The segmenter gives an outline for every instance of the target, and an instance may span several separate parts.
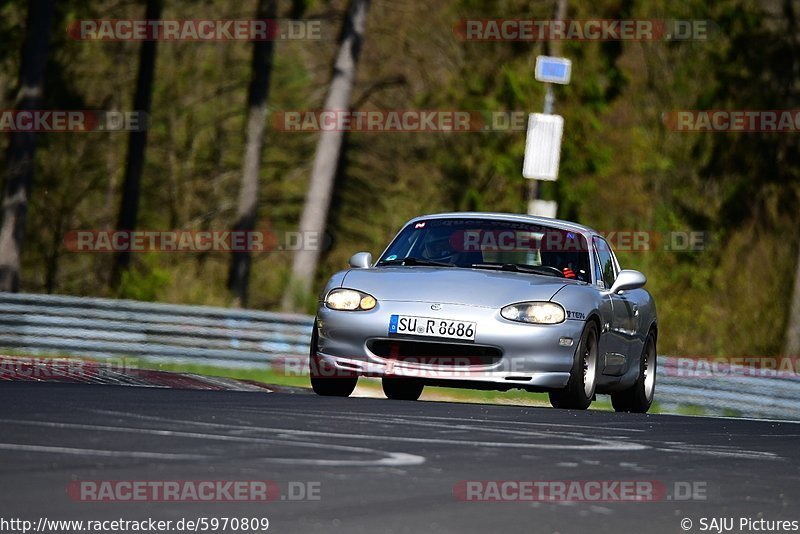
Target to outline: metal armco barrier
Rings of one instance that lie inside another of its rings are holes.
[[[130,357],[156,363],[188,363],[230,368],[268,368],[275,360],[306,358],[313,320],[310,316],[202,306],[177,305],[121,300],[45,295],[0,293],[0,348],[21,353],[88,357],[100,359]],[[795,373],[780,377],[750,376],[742,369],[731,368],[728,372],[705,373],[686,366],[686,359],[660,356],[655,400],[669,412],[681,405],[701,405],[709,413],[785,419],[800,419],[800,378]]]
[[[721,365],[709,367],[695,365],[691,359],[660,356],[656,386],[656,401],[669,410],[679,405],[695,405],[707,408],[709,413],[720,415],[738,415],[753,417],[800,420],[800,376],[795,372],[776,373],[746,366]]]
[[[159,362],[191,363],[225,367],[265,367],[276,357],[290,355],[306,355],[313,319],[307,316],[201,306],[186,306],[133,301],[45,295],[0,293],[0,347],[33,354],[52,354],[98,358],[127,357]]]

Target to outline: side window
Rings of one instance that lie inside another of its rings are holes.
[[[602,238],[594,237],[593,242],[599,261],[599,266],[598,266],[602,273],[602,278],[605,289],[610,289],[614,282],[617,274],[616,267],[612,254],[608,245]]]
[[[592,255],[595,280],[598,287],[604,287],[603,277],[603,273],[597,254],[596,249]]]

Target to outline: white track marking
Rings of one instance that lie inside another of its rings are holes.
[[[457,445],[500,448],[579,450],[641,450],[651,448],[643,444],[617,440],[611,440],[600,437],[553,433],[525,433],[529,437],[536,437],[549,440],[555,439],[576,440],[585,444],[553,443],[529,443],[486,441],[462,439],[432,438],[342,433],[269,427],[262,430],[272,433],[306,437],[324,437],[357,440],[380,441],[392,441],[404,443],[419,443]],[[251,427],[232,425],[226,425],[226,428],[235,428],[255,430]],[[175,423],[180,421],[158,418],[163,422]],[[247,438],[236,436],[229,436],[230,438],[245,439],[265,439],[263,438]],[[204,423],[208,425],[218,425],[218,423]],[[325,447],[328,445],[319,445]]]
[[[282,439],[262,438],[157,429],[139,428],[42,421],[20,421],[5,419],[0,419],[0,423],[93,431],[130,433],[155,435],[165,437],[178,437],[208,440],[247,443],[270,444],[285,444],[290,443],[290,445],[360,454],[385,456],[376,460],[351,460],[292,458],[258,458],[259,462],[289,463],[310,465],[345,466],[357,465],[364,466],[389,466],[418,465],[424,463],[424,456],[380,450],[370,448],[318,443],[318,442],[292,440],[288,442]],[[53,447],[54,452],[63,448]],[[141,452],[143,455],[156,453]],[[175,453],[176,458],[183,456]],[[211,456],[200,456],[206,459]],[[198,457],[194,454],[193,459]]]
[[[660,414],[652,414],[662,417],[681,417],[690,418],[713,419],[718,420],[741,421],[765,422],[769,423],[792,424],[800,424],[800,420],[787,420],[763,418],[744,417],[722,416],[692,415],[664,413]]]
[[[452,422],[456,421],[483,425],[492,424],[506,424],[516,426],[541,426],[549,428],[560,427],[577,430],[603,430],[638,433],[647,432],[647,430],[615,427],[600,425],[581,425],[512,420],[483,420],[471,418],[436,416],[420,415],[398,416],[390,413],[383,417],[377,416],[373,413],[353,412],[347,412],[347,414],[320,414],[319,417],[328,418],[337,418],[341,419],[390,423],[399,422],[414,424],[424,420]],[[309,417],[315,415],[307,413],[288,410],[273,409],[262,409],[242,410],[238,413],[246,411],[253,413],[270,413],[278,415]]]
[[[695,444],[690,444],[682,443],[670,448],[657,448],[658,451],[685,454],[685,453],[709,456],[717,457],[762,460],[783,460],[783,457],[771,452],[753,451],[721,447],[710,445],[710,446]]]
[[[771,452],[741,450],[734,447],[712,447],[681,442],[674,442],[675,448],[671,449],[657,449],[664,451],[712,456],[751,459],[782,460],[781,456]],[[487,426],[449,425],[447,429],[464,429],[505,433],[511,434],[520,433],[531,436],[537,435],[529,432],[495,428]],[[412,420],[406,420],[401,418],[383,419],[374,418],[373,414],[372,422],[394,423],[399,422],[421,426],[441,426]],[[586,438],[585,434],[577,432],[555,432],[546,434],[549,436],[565,438],[570,437],[577,439]],[[501,421],[505,423],[517,425],[522,424],[554,426],[562,426],[570,428],[576,428],[574,425],[551,425],[544,423]],[[359,415],[358,420],[363,421],[370,420],[369,414],[352,414]],[[449,418],[434,416],[421,416],[420,419],[441,419],[450,420]],[[584,427],[577,428],[611,430],[607,427]],[[331,418],[351,419],[350,417],[331,414]],[[626,439],[626,437],[606,436],[609,441],[617,439]],[[453,418],[452,420],[476,422],[474,420],[461,418]],[[499,423],[500,421],[490,420],[486,423]],[[741,420],[741,418],[719,418],[724,419]],[[271,410],[270,413],[282,413],[277,410]],[[613,430],[624,430],[633,431],[633,429],[620,429],[616,428]],[[642,448],[650,448],[650,446],[642,444]],[[644,430],[634,430],[638,432],[647,432]],[[568,449],[573,447],[567,446]]]
[[[162,453],[138,451],[122,451],[98,449],[80,448],[53,446],[48,446],[32,444],[4,443],[0,443],[0,449],[5,450],[77,455],[88,456],[119,457],[125,457],[143,459],[196,460],[213,458],[207,455]]]
[[[514,435],[529,437],[537,434],[532,434],[530,430],[500,428],[492,425],[500,422],[494,421],[488,421],[484,424],[480,424],[473,420],[468,420],[455,418],[448,420],[446,430],[451,431],[456,430],[486,432]],[[363,422],[369,422],[379,424],[401,424],[442,429],[442,424],[439,422],[399,418],[394,418],[390,419],[374,417],[363,417],[359,416],[356,421]],[[568,436],[573,437],[585,437],[586,433],[580,432],[575,426],[561,425],[548,425],[545,423],[530,423],[536,425],[563,427],[574,429],[574,432],[566,432],[548,433],[548,435]],[[338,419],[351,420],[354,418],[338,415],[331,415],[326,414],[325,419]],[[473,425],[461,424],[452,424],[453,421],[468,421]],[[511,421],[501,423],[518,426],[519,424]],[[614,439],[626,439],[628,438],[615,436]],[[607,428],[603,428],[603,430],[612,430]],[[419,419],[426,419],[425,416]]]
[[[400,467],[414,465],[419,465],[425,462],[425,457],[408,453],[394,452],[384,452],[388,457],[376,461],[364,460],[336,460],[314,459],[267,459],[272,463],[285,463],[309,465],[324,466],[360,466],[371,467],[375,466],[386,467]]]
[[[546,439],[558,438],[575,440],[590,443],[579,445],[572,444],[534,443],[524,443],[434,438],[376,435],[297,430],[293,429],[280,429],[274,428],[273,431],[301,436],[327,437],[344,439],[389,441],[394,442],[458,445],[481,447],[529,449],[586,450],[607,450],[626,451],[650,449],[649,446],[636,443],[608,440],[603,438],[568,436],[559,436],[555,434],[544,434],[537,436]]]
[[[712,447],[697,445],[681,442],[664,442],[672,448],[659,448],[658,450],[675,453],[734,458],[778,460],[783,458],[771,452],[751,451],[744,451],[731,447]],[[250,426],[200,422],[191,422],[194,424],[254,431],[274,431],[274,429],[261,429]],[[509,433],[517,433],[516,431],[466,425],[448,426],[448,430],[454,428],[492,432],[499,431],[505,431]],[[565,432],[545,433],[543,437],[554,437],[566,439],[587,439],[585,435]],[[411,441],[427,439],[434,439],[438,442],[461,444],[471,444],[468,442],[455,439],[450,441],[445,438],[411,438],[397,437],[401,441]],[[180,423],[185,421],[135,414],[129,414],[142,418],[172,423]],[[115,412],[100,410],[94,410],[109,415],[130,415],[125,412]],[[624,444],[642,447],[633,451],[650,448],[650,446],[625,441]],[[404,423],[425,426],[431,426],[430,424],[417,421],[408,421],[401,419]],[[554,445],[549,448],[571,448],[580,447],[587,448],[587,446],[578,445],[568,446]],[[378,422],[397,423],[398,419],[379,419]],[[331,415],[330,418],[350,419],[350,417],[339,415]],[[537,433],[525,432],[524,434],[531,437],[543,435]],[[498,446],[514,447],[516,445],[502,444],[494,444]],[[520,444],[516,446],[526,446],[526,444]],[[365,418],[359,417],[359,422]],[[466,420],[461,417],[456,420]],[[652,444],[657,447],[662,444]],[[602,450],[602,448],[595,448],[595,450]],[[465,419],[471,422],[475,420]],[[299,432],[310,432],[308,431],[295,431]],[[429,417],[439,419],[439,417]],[[477,442],[487,444],[487,442]],[[380,436],[386,438],[390,437]]]

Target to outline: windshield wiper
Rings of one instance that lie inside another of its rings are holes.
[[[481,269],[489,269],[516,272],[520,272],[544,275],[559,277],[564,277],[564,274],[554,267],[525,265],[509,263],[502,264],[486,263],[477,263],[471,265],[472,268]]]
[[[404,258],[378,261],[378,265],[408,265],[431,266],[451,267],[455,267],[455,264],[446,262],[441,262],[419,258],[411,257]]]

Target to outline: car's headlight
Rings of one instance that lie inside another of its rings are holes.
[[[370,295],[356,290],[339,288],[329,292],[326,298],[325,302],[328,307],[335,310],[356,311],[365,311],[373,309],[377,303],[376,299]]]
[[[509,320],[537,324],[556,324],[565,321],[565,310],[561,305],[550,302],[525,302],[510,305],[501,309],[501,316]]]

